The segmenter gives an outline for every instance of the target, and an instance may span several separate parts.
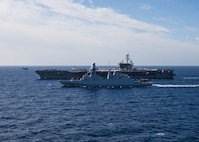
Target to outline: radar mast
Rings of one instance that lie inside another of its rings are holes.
[[[126,56],[126,61],[128,65],[130,58],[129,52]]]

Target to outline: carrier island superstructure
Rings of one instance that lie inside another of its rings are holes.
[[[173,69],[169,69],[153,68],[154,69],[148,68],[138,68],[134,67],[132,60],[130,60],[130,57],[128,53],[126,56],[126,62],[123,62],[123,61],[118,64],[118,69],[114,70],[111,70],[112,73],[116,71],[127,75],[134,79],[173,79],[174,77],[174,73]],[[66,80],[73,79],[78,79],[80,78],[90,70],[85,69],[65,70],[50,69],[46,69],[44,70],[35,70],[35,71],[40,77],[40,79],[52,79],[59,80],[68,79]],[[96,70],[97,74],[101,76],[102,78],[105,77],[106,77],[108,71],[110,71],[110,69],[108,68],[106,69],[98,69]]]

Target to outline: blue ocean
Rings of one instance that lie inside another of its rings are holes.
[[[35,69],[62,68],[60,67],[36,67],[30,66],[28,70],[24,70],[17,66],[12,67],[0,67],[0,141],[7,142],[27,142],[31,141],[36,142],[121,142],[199,142],[199,67],[189,66],[173,66],[168,68],[173,68],[176,75],[173,80],[152,80],[153,87],[135,88],[110,89],[104,88],[70,88],[62,87],[60,83],[56,80],[40,80],[38,75],[34,72]]]

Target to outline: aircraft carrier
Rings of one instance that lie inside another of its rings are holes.
[[[133,63],[131,59],[130,61],[130,57],[128,53],[126,56],[126,62],[124,63],[123,61],[118,64],[119,66],[117,70],[111,70],[111,73],[115,72],[120,72],[129,76],[135,79],[173,79],[175,75],[173,69],[164,69],[156,68],[152,69],[146,68],[135,68]],[[63,70],[51,69],[47,69],[45,70],[35,70],[35,71],[40,77],[40,79],[49,79],[60,80],[67,79],[65,80],[75,79],[79,79],[90,70],[84,69]],[[106,78],[107,73],[110,69],[108,68],[106,69],[97,69],[96,73],[102,77],[102,78]]]

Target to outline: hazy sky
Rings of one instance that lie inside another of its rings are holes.
[[[199,0],[0,0],[0,65],[91,65],[94,61],[98,65],[115,65],[125,58],[125,54],[129,53],[135,65],[199,65]]]

